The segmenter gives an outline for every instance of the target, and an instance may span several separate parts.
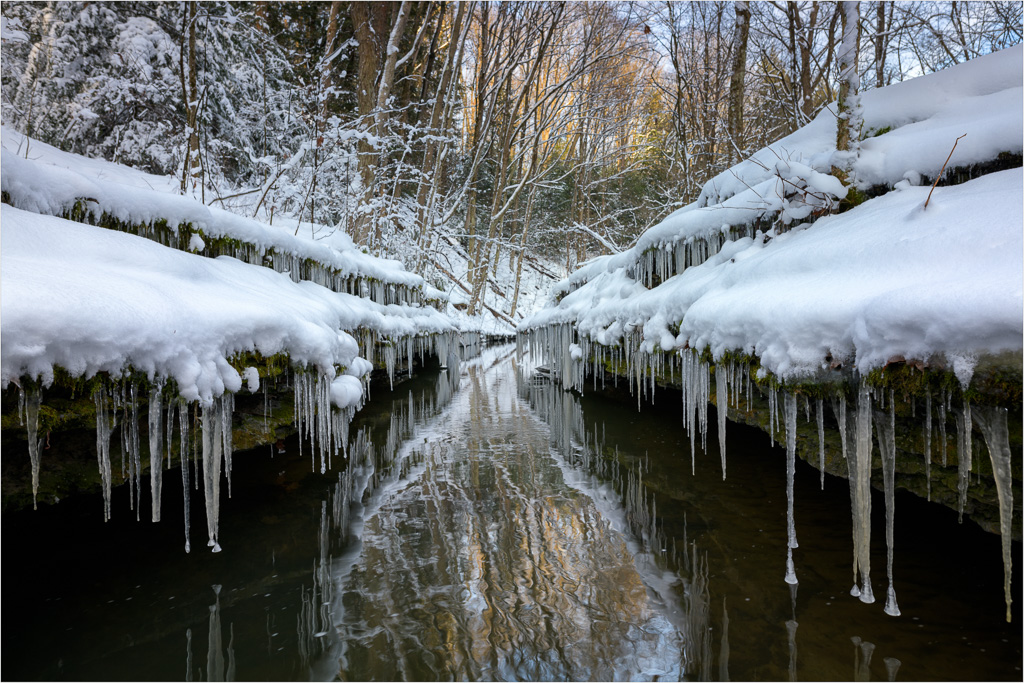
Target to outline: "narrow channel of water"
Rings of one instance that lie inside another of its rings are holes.
[[[104,525],[98,497],[82,496],[49,509],[3,514],[3,678],[109,680],[449,680],[453,679],[1020,680],[1022,628],[1004,622],[999,539],[909,495],[897,497],[895,579],[903,616],[894,618],[849,596],[851,541],[847,482],[830,477],[820,492],[817,471],[799,462],[796,475],[797,587],[784,583],[786,551],[785,453],[759,431],[729,424],[729,479],[723,482],[713,437],[690,475],[689,442],[671,392],[638,414],[633,403],[563,392],[517,364],[510,346],[463,364],[460,376],[424,375],[374,398],[353,422],[347,457],[334,460],[337,471],[320,476],[291,439],[282,454],[268,448],[235,455],[233,498],[221,501],[222,553],[181,552],[181,477],[165,477],[163,523],[134,522],[123,490],[115,492],[114,518]],[[877,517],[872,542],[877,566],[884,567],[884,530]],[[202,524],[201,500],[193,496],[193,524]],[[1018,560],[1014,607],[1020,606]]]

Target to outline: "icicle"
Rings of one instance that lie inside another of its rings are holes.
[[[129,382],[127,395],[125,399],[124,408],[125,422],[122,428],[122,442],[126,450],[128,459],[128,475],[130,486],[130,500],[131,508],[136,514],[136,520],[140,521],[141,497],[141,455],[139,431],[139,421],[137,391],[135,382]]]
[[[940,403],[940,433],[942,460],[942,464],[944,467],[948,465],[947,454],[947,432],[946,428],[947,418],[947,408],[948,394],[944,388]]]
[[[969,477],[972,467],[972,441],[971,437],[972,421],[970,404],[965,399],[961,413],[957,416],[958,438],[958,520],[961,524],[969,485]]]
[[[41,441],[38,437],[38,417],[41,404],[41,392],[38,387],[32,386],[24,392],[25,410],[25,419],[32,477],[33,509],[37,509],[37,498],[39,483],[40,455]]]
[[[816,415],[819,443],[819,458],[820,484],[821,490],[824,490],[825,472],[825,449],[824,434],[823,399],[818,398],[816,404]]]
[[[726,369],[722,364],[718,364],[715,369],[716,385],[716,392],[718,427],[718,437],[722,471],[722,479],[726,480],[726,425],[728,409],[728,385]]]
[[[224,464],[224,471],[228,487],[228,497],[231,498],[233,440],[232,419],[234,411],[234,394],[226,393],[221,397],[220,416],[221,423],[220,430],[222,437],[222,444]]]
[[[151,500],[152,506],[151,522],[160,522],[161,511],[163,460],[162,453],[163,437],[161,432],[162,426],[162,388],[159,384],[151,388],[148,409],[148,426],[150,465]]]
[[[927,500],[931,501],[931,451],[932,429],[932,403],[930,390],[926,390],[925,401],[925,417],[924,440],[925,467],[926,481],[926,490]]]
[[[792,555],[792,550],[798,547],[794,518],[794,489],[795,467],[797,405],[796,396],[786,391],[784,398],[784,409],[786,425],[787,473],[787,524],[788,546],[787,569],[785,581],[790,584],[797,584],[797,580]]]
[[[166,425],[165,434],[166,446],[165,451],[167,455],[166,459],[166,466],[168,470],[171,469],[171,457],[173,446],[173,433],[175,421],[175,401],[169,401],[166,413]]]
[[[124,388],[123,384],[116,389],[116,393],[112,395],[113,403],[114,422],[113,427],[116,428],[116,418],[118,409],[123,410],[122,420],[124,424],[119,432],[120,444],[121,477],[123,481],[129,474],[126,469],[126,464],[125,457],[128,452],[128,440],[127,411],[124,394]],[[130,504],[133,498],[130,494]],[[131,487],[131,480],[129,484]]]
[[[133,464],[135,477],[136,504],[135,508],[136,516],[136,521],[140,521],[141,511],[141,480],[142,474],[141,453],[139,420],[138,397],[138,388],[133,381],[131,388],[131,440]]]
[[[841,439],[842,454],[847,466],[850,495],[852,526],[851,524],[853,549],[852,558],[852,567],[853,581],[850,594],[855,597],[860,597],[860,589],[858,583],[858,568],[859,546],[858,525],[859,508],[857,504],[857,489],[856,484],[857,478],[856,459],[847,455],[848,430],[852,428],[847,424],[845,395],[841,395],[838,399],[833,399],[833,410],[837,418]]]
[[[888,585],[886,603],[884,610],[889,616],[899,616],[900,612],[896,599],[893,581],[894,527],[894,487],[895,465],[895,408],[892,392],[890,398],[890,408],[888,417],[881,413],[875,424],[882,461],[884,494],[885,498],[886,518],[887,567]]]
[[[189,412],[187,404],[181,403],[179,407],[180,437],[180,461],[183,487],[185,548],[186,553],[190,553],[190,516],[189,443],[190,439],[189,430]]]
[[[221,550],[217,539],[219,528],[219,498],[222,442],[220,412],[220,399],[215,399],[213,405],[203,409],[202,426],[204,490],[205,494],[208,532],[209,536],[208,546],[212,547],[214,553]]]
[[[395,372],[396,356],[396,352],[393,343],[389,343],[384,349],[384,355],[386,370],[388,375],[390,388],[393,389]]]
[[[861,577],[861,583],[859,599],[865,603],[874,603],[874,598],[870,578],[871,489],[870,485],[871,471],[872,439],[871,421],[872,405],[871,389],[863,377],[860,382],[857,401],[856,442],[854,456],[856,463],[856,481],[851,480],[851,486],[855,486],[857,513],[855,517],[856,531],[855,551],[858,555],[857,562]]]
[[[106,387],[102,385],[94,394],[96,408],[97,456],[99,470],[102,482],[104,503],[104,522],[109,521],[111,514],[111,474],[110,451],[110,438],[112,430],[111,419],[108,415],[108,407]]]
[[[1003,408],[977,408],[976,422],[984,437],[990,456],[999,505],[1001,538],[1004,569],[1004,587],[1006,606],[1006,621],[1011,622],[1011,596],[1012,554],[1011,550],[1013,506],[1011,461],[1007,420],[1007,410]]]

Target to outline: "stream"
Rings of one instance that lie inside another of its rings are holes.
[[[202,547],[183,553],[181,476],[165,476],[162,523],[135,522],[124,485],[114,491],[114,517],[104,524],[101,496],[77,496],[52,506],[3,514],[3,679],[23,680],[1021,680],[1020,545],[1014,544],[1014,623],[1005,623],[1000,540],[949,510],[897,492],[895,573],[903,616],[893,617],[850,596],[852,547],[848,482],[829,476],[822,491],[817,470],[798,460],[795,475],[795,516],[801,544],[793,553],[799,584],[785,583],[787,537],[786,454],[761,431],[730,423],[728,480],[722,481],[720,458],[712,436],[692,466],[677,396],[667,391],[638,413],[635,401],[565,392],[526,364],[510,345],[491,348],[456,369],[425,372],[387,391],[377,391],[351,424],[347,451],[322,475],[294,436],[282,445],[235,453],[231,499],[222,491],[219,554]],[[873,564],[885,567],[884,506],[876,500],[873,518]],[[193,534],[203,526],[202,492],[192,492]],[[884,571],[877,573],[874,592],[885,595]]]

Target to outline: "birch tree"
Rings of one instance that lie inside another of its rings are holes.
[[[832,168],[832,174],[845,183],[848,179],[856,153],[862,124],[860,108],[858,60],[860,45],[860,3],[855,1],[846,1],[841,4],[842,24],[842,41],[838,49],[837,60],[839,67],[839,93],[837,109],[837,135],[836,139],[837,159]]]

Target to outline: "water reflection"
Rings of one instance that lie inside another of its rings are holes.
[[[186,665],[185,680],[228,681],[236,681],[236,672],[234,642],[234,623],[229,623],[229,639],[225,653],[223,642],[223,630],[221,620],[221,614],[220,595],[222,586],[214,584],[213,589],[215,601],[209,608],[207,655],[205,677],[200,670],[193,670],[192,633],[192,628],[186,628]],[[197,672],[201,674],[197,677],[193,674]]]
[[[393,464],[411,463],[367,496],[357,553],[334,563],[339,590],[334,604],[341,679],[536,679],[549,680],[682,678],[691,646],[680,634],[686,620],[664,575],[645,572],[645,564],[653,567],[652,543],[661,542],[654,513],[634,471],[622,482],[628,501],[624,508],[616,493],[587,490],[594,484],[562,457],[568,452],[602,467],[585,446],[551,448],[567,435],[545,425],[519,396],[510,348],[489,353],[465,368],[461,389],[445,413],[397,451]],[[566,424],[583,425],[570,404],[561,406],[569,411]],[[641,545],[630,528],[643,529],[641,559],[635,552]]]
[[[524,369],[519,374],[519,393],[550,426],[553,457],[561,464],[566,482],[588,495],[607,520],[623,533],[637,569],[649,592],[680,635],[682,646],[680,675],[701,680],[711,680],[714,661],[707,554],[687,539],[686,516],[683,512],[682,543],[677,545],[675,537],[667,535],[657,512],[657,501],[643,479],[651,473],[650,457],[628,458],[604,444],[604,426],[588,428],[578,398]],[[723,602],[723,627],[719,645],[719,677],[728,681],[728,619]]]
[[[859,601],[833,592],[849,575],[849,517],[845,481],[820,492],[818,473],[795,472],[802,539],[815,553],[800,551],[800,592],[778,580],[786,529],[784,453],[766,451],[762,433],[731,432],[729,480],[722,482],[716,443],[696,452],[696,476],[687,464],[689,437],[678,428],[677,405],[634,409],[557,389],[511,358],[508,349],[491,349],[477,359],[375,397],[353,423],[342,452],[332,458],[340,471],[321,475],[296,456],[297,444],[236,460],[234,495],[222,515],[236,541],[226,553],[184,555],[179,551],[180,511],[164,510],[168,522],[154,525],[117,518],[105,523],[89,514],[56,516],[41,508],[33,517],[4,516],[6,570],[4,616],[19,627],[4,630],[5,679],[141,680],[183,675],[187,680],[480,679],[854,679],[1019,679],[1020,627],[983,621],[982,599],[1002,610],[1001,586],[984,587],[977,564],[996,552],[949,553],[948,537],[967,532],[954,521],[935,532],[933,516],[914,527],[913,506],[902,503],[901,568],[916,581],[901,588],[901,619],[863,610]],[[180,497],[178,476],[165,478],[165,506]],[[60,569],[81,556],[95,559],[71,572]]]

